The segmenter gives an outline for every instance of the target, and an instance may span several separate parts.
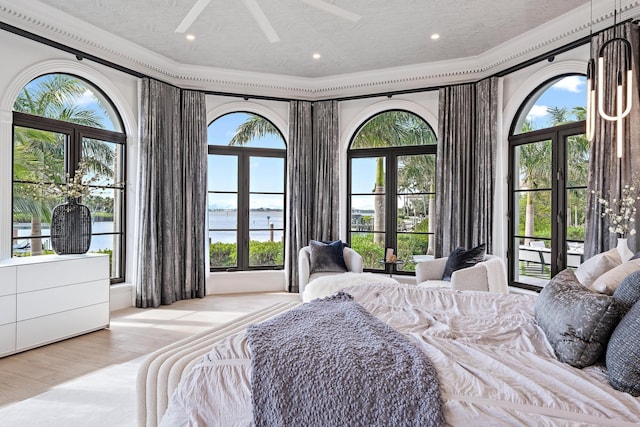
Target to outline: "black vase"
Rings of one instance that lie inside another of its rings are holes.
[[[76,199],[70,198],[68,202],[57,206],[53,209],[51,221],[51,241],[52,247],[56,254],[85,254],[89,249],[91,241],[91,215],[88,207],[78,203]]]

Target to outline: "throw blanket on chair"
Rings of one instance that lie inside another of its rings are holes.
[[[437,373],[428,357],[405,337],[373,316],[343,291],[332,296],[310,302],[267,321],[249,326],[247,333],[252,362],[251,384],[254,422],[256,426],[436,426],[445,425]]]

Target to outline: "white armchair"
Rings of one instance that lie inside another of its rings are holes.
[[[499,257],[492,255],[486,255],[483,261],[471,267],[461,269],[453,272],[450,282],[442,280],[447,258],[438,258],[421,262],[416,265],[416,282],[419,287],[449,287],[455,290],[475,290],[506,294],[509,292],[504,261]]]
[[[298,260],[299,288],[300,295],[302,294],[306,285],[312,280],[318,277],[335,274],[341,274],[336,272],[319,272],[310,274],[310,262],[311,250],[310,246],[306,246],[300,249]],[[363,260],[362,256],[352,249],[346,246],[343,250],[344,261],[348,271],[350,272],[361,273],[363,272]]]

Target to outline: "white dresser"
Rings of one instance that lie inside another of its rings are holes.
[[[86,254],[84,255],[50,255],[10,259],[0,261],[0,356],[4,356],[78,335],[108,327],[109,323],[109,256],[100,254]]]

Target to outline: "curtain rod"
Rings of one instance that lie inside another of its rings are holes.
[[[0,21],[0,29],[40,43],[75,55],[78,60],[87,59],[97,63],[139,78],[155,78],[123,66],[52,40]],[[593,34],[579,39],[498,72],[488,77],[503,77],[537,63],[549,59],[590,42],[591,38],[616,26],[612,25]],[[386,97],[390,98],[395,95],[418,93],[438,90],[453,85],[441,85],[428,87],[375,93],[334,98],[327,99],[322,101],[346,101],[379,97]],[[294,100],[305,101],[304,99],[275,97],[202,90],[198,90],[204,93],[210,95],[240,98],[247,100],[252,99],[286,102]],[[631,18],[616,24],[620,25],[629,22],[638,22]]]

